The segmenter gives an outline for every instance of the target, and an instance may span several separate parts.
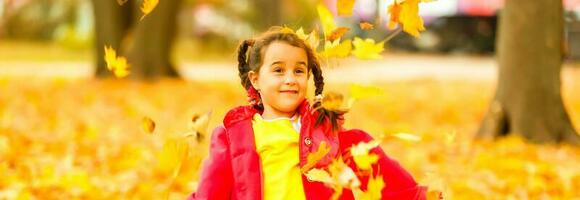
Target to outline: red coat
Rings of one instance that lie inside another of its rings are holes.
[[[189,199],[243,200],[261,200],[263,196],[263,182],[260,158],[256,150],[252,126],[252,116],[259,111],[250,106],[240,106],[229,111],[224,118],[223,125],[216,128],[212,135],[209,156],[204,162],[197,192],[190,195]],[[300,147],[299,145],[300,166],[304,166],[308,154],[317,150],[320,143],[324,140],[331,149],[327,155],[317,163],[316,168],[328,165],[334,159],[343,154],[346,155],[349,147],[360,142],[367,142],[373,140],[370,135],[361,130],[346,130],[342,129],[336,134],[326,134],[331,130],[328,122],[315,127],[314,126],[318,112],[311,112],[308,102],[304,101],[298,109],[301,115]],[[381,173],[385,182],[385,186],[382,191],[382,199],[416,199],[421,200],[426,199],[426,188],[417,184],[411,175],[400,166],[398,162],[387,157],[381,148],[377,147],[369,151],[379,156],[378,163],[372,166],[374,174]],[[333,190],[320,182],[311,182],[302,174],[304,192],[308,200],[327,200],[332,196]],[[344,189],[340,199],[354,199],[352,191]],[[342,156],[354,171],[358,171],[351,157]],[[367,177],[359,177],[362,189],[366,191]]]

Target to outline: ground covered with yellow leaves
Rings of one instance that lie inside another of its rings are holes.
[[[0,79],[0,199],[182,199],[195,190],[201,161],[207,153],[208,132],[200,131],[201,137],[181,137],[192,130],[192,116],[210,112],[209,128],[217,127],[228,108],[245,103],[245,95],[238,82],[192,82],[165,80],[155,83],[134,82],[121,80],[58,80]],[[372,133],[381,143],[388,155],[398,160],[422,184],[443,192],[445,197],[451,199],[580,199],[580,148],[563,145],[530,145],[515,137],[505,138],[495,142],[476,142],[471,139],[477,129],[493,93],[494,83],[485,81],[461,81],[420,79],[405,81],[375,83],[384,93],[357,102],[346,116],[346,128],[360,128]],[[563,83],[564,102],[578,131],[580,127],[580,92],[580,81]],[[143,118],[149,118],[156,123],[151,133],[143,130]],[[346,84],[327,84],[330,90],[341,90]]]

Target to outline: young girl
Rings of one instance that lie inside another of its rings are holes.
[[[294,33],[278,29],[272,30],[257,38],[243,41],[238,50],[238,69],[242,85],[247,90],[251,105],[237,107],[228,112],[223,121],[223,125],[216,128],[212,133],[209,157],[205,160],[197,191],[191,195],[188,199],[209,199],[268,200],[289,199],[293,200],[306,199],[329,199],[334,193],[333,189],[320,182],[309,180],[300,170],[307,162],[307,155],[317,151],[320,144],[324,142],[331,150],[313,166],[322,169],[340,156],[357,173],[356,165],[348,155],[350,147],[361,142],[368,142],[373,139],[366,132],[359,130],[347,130],[341,127],[343,117],[338,113],[324,109],[314,109],[321,106],[321,97],[324,84],[319,62],[314,51]],[[369,152],[378,155],[379,159],[372,167],[373,176],[382,175],[386,186],[382,189],[382,199],[425,199],[426,188],[417,185],[412,176],[395,161],[386,156],[381,147],[375,147]],[[311,76],[314,80],[316,100],[311,105],[306,98],[308,81]],[[354,199],[352,191],[344,188],[339,199]],[[369,176],[357,175],[363,188],[367,184]]]

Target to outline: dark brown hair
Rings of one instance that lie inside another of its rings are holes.
[[[322,75],[322,71],[320,67],[320,63],[316,55],[316,52],[293,32],[287,31],[280,27],[273,27],[268,31],[259,37],[252,39],[245,40],[239,45],[238,52],[238,68],[242,86],[247,90],[252,86],[247,73],[251,71],[259,72],[263,59],[265,49],[272,43],[277,41],[284,42],[295,47],[304,49],[307,55],[308,69],[313,74],[315,87],[315,95],[321,95],[324,87],[324,79]],[[314,108],[318,108],[319,114],[315,125],[319,125],[327,118],[331,121],[333,132],[338,129],[338,119],[344,113],[324,109],[321,106],[322,101],[317,101],[311,106]],[[263,110],[264,106],[260,103],[254,106],[258,109]]]

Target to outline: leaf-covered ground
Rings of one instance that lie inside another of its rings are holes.
[[[213,113],[209,125],[210,129],[216,126],[229,108],[244,103],[246,98],[237,80],[230,82],[190,82],[166,80],[154,84],[114,80],[60,80],[0,79],[0,178],[0,199],[157,199],[161,198],[180,199],[195,190],[200,162],[207,153],[207,133],[201,133],[206,137],[200,141],[186,137],[188,153],[178,169],[167,169],[176,165],[168,162],[165,154],[168,138],[189,131],[193,114]],[[383,90],[383,95],[362,100],[356,103],[347,117],[347,128],[360,128],[370,132],[378,139],[388,155],[398,160],[420,183],[444,192],[444,196],[453,199],[580,199],[580,148],[560,145],[533,145],[522,142],[519,138],[511,137],[494,142],[473,142],[471,138],[476,130],[493,93],[494,84],[486,81],[461,81],[420,79],[374,84]],[[570,81],[563,84],[564,99],[575,126],[580,130],[580,92],[580,81]],[[153,133],[146,133],[141,129],[144,116],[150,118],[157,124]],[[330,90],[344,91],[346,84],[327,84]],[[420,140],[396,137],[397,132],[417,136]]]

